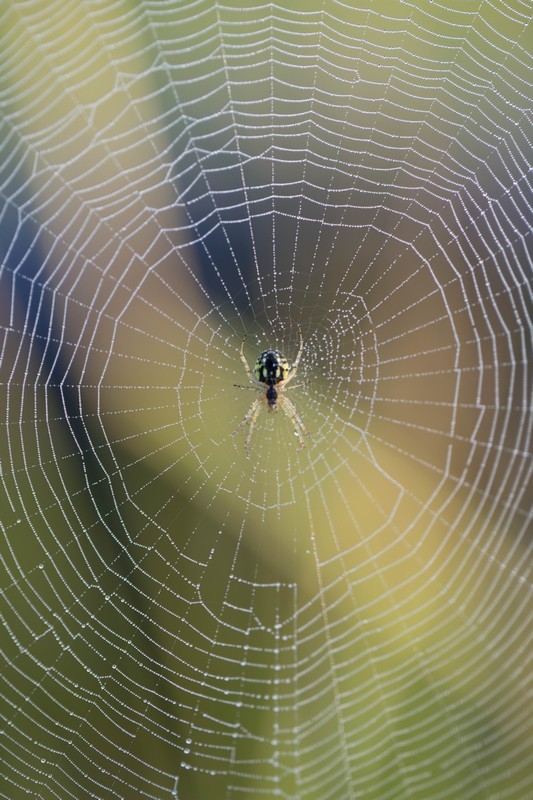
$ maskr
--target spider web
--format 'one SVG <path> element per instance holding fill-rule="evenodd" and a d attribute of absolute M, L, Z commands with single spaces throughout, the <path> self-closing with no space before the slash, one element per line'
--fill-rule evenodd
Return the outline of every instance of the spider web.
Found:
<path fill-rule="evenodd" d="M 0 45 L 1 159 L 0 379 L 2 392 L 0 536 L 2 637 L 0 797 L 10 798 L 321 798 L 533 798 L 531 703 L 531 185 L 531 7 L 525 2 L 298 2 L 285 5 L 196 2 L 28 2 L 5 5 Z M 256 395 L 233 387 L 247 380 L 238 354 L 243 336 L 249 365 L 270 346 L 294 362 L 302 330 L 303 354 L 290 397 L 311 435 L 302 451 L 285 415 L 260 414 L 247 460 L 244 431 L 233 433 Z"/>

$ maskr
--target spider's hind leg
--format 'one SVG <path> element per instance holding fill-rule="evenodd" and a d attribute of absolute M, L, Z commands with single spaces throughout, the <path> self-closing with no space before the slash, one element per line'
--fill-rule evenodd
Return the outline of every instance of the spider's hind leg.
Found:
<path fill-rule="evenodd" d="M 301 330 L 299 327 L 299 349 L 294 363 L 287 378 L 285 379 L 284 384 L 286 384 L 294 378 L 297 372 L 303 349 L 303 339 Z"/>
<path fill-rule="evenodd" d="M 242 341 L 240 351 L 240 358 L 250 379 L 255 383 L 258 383 L 254 376 L 249 366 L 246 358 L 244 354 L 244 346 L 247 336 L 245 335 Z"/>

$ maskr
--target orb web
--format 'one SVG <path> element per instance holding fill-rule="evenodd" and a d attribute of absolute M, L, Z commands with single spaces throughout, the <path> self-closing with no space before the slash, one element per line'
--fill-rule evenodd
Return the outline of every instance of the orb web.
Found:
<path fill-rule="evenodd" d="M 240 6 L 199 1 L 188 3 L 23 3 L 6 9 L 0 49 L 1 165 L 0 381 L 3 389 L 0 476 L 2 797 L 78 798 L 381 798 L 524 798 L 533 791 L 528 759 L 532 741 L 528 664 L 531 647 L 531 11 L 524 3 L 339 3 Z M 243 336 L 249 365 L 267 348 L 278 349 L 294 364 L 302 331 L 303 351 L 290 398 L 310 434 L 303 449 L 284 414 L 259 414 L 246 459 L 246 429 L 234 432 L 256 394 L 234 387 L 248 380 L 239 356 Z"/>

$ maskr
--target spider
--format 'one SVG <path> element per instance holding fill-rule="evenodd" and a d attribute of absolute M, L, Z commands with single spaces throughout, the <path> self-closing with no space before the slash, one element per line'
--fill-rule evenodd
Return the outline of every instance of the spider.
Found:
<path fill-rule="evenodd" d="M 245 444 L 246 457 L 250 458 L 250 445 L 253 432 L 257 419 L 262 407 L 266 406 L 268 412 L 277 412 L 279 406 L 290 419 L 299 440 L 299 450 L 305 446 L 305 437 L 310 435 L 297 412 L 293 404 L 284 393 L 287 385 L 296 374 L 302 353 L 303 343 L 302 334 L 299 330 L 300 343 L 296 359 L 292 368 L 283 354 L 277 350 L 269 349 L 262 352 L 256 360 L 253 371 L 249 368 L 244 352 L 244 344 L 247 337 L 243 338 L 240 350 L 240 357 L 247 373 L 254 386 L 248 386 L 234 385 L 238 388 L 254 389 L 262 392 L 262 396 L 253 401 L 247 413 L 233 435 L 240 431 L 247 423 L 249 427 Z M 290 388 L 295 388 L 303 384 L 298 384 Z"/>

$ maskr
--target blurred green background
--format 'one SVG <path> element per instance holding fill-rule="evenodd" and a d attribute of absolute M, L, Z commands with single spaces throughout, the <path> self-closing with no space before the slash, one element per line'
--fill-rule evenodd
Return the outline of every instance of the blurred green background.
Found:
<path fill-rule="evenodd" d="M 369 3 L 361 7 L 327 1 L 279 5 L 190 3 L 12 3 L 3 14 L 0 51 L 2 213 L 0 217 L 1 433 L 1 795 L 7 798 L 327 798 L 525 798 L 533 795 L 529 678 L 531 603 L 528 483 L 530 322 L 526 262 L 531 15 L 522 4 Z M 298 453 L 288 419 L 260 417 L 247 461 L 243 433 L 231 436 L 255 395 L 232 387 L 247 380 L 238 353 L 244 334 L 249 364 L 270 345 L 295 359 L 300 328 L 305 342 L 299 373 L 305 384 L 290 395 L 312 434 L 306 449 Z"/>

